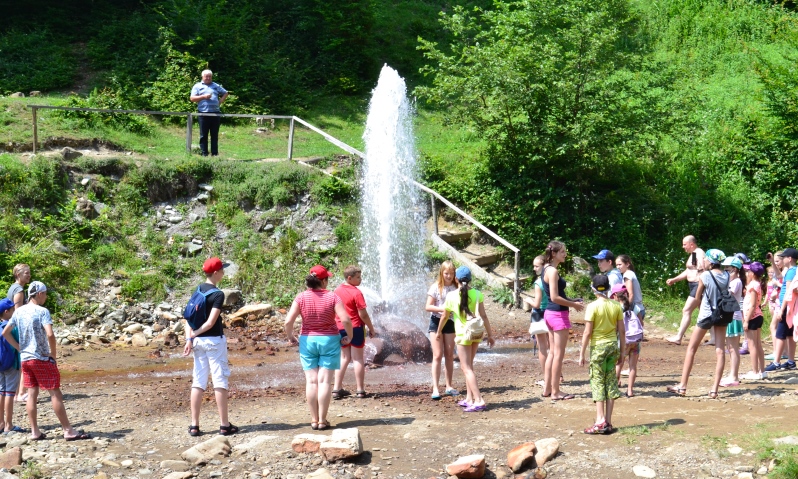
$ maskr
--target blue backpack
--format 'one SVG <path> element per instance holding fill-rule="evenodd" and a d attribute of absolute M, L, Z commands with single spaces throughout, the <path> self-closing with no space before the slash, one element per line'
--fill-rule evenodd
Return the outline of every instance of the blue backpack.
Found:
<path fill-rule="evenodd" d="M 0 371 L 5 371 L 14 368 L 16 359 L 16 351 L 0 333 Z M 0 324 L 0 332 L 8 323 L 8 321 L 2 321 Z"/>
<path fill-rule="evenodd" d="M 206 300 L 209 295 L 220 290 L 214 287 L 203 293 L 198 285 L 197 289 L 192 295 L 184 311 L 183 315 L 190 327 L 195 330 L 201 327 L 207 319 L 206 308 Z"/>

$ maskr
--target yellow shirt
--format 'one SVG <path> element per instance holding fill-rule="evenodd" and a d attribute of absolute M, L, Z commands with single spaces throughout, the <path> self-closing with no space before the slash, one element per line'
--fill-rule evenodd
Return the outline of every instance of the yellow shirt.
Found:
<path fill-rule="evenodd" d="M 598 343 L 617 342 L 617 334 L 616 329 L 618 321 L 623 321 L 623 313 L 620 304 L 615 301 L 604 299 L 599 299 L 586 306 L 585 321 L 593 323 L 593 330 L 590 343 L 592 347 Z"/>

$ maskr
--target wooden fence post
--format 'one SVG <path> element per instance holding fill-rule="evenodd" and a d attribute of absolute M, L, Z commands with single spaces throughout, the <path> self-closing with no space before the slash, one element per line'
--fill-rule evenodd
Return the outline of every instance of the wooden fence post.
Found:
<path fill-rule="evenodd" d="M 292 161 L 293 153 L 293 142 L 294 130 L 295 124 L 293 116 L 290 120 L 290 125 L 288 143 L 287 159 Z"/>
<path fill-rule="evenodd" d="M 186 152 L 190 155 L 192 151 L 193 117 L 193 113 L 188 113 L 187 117 L 186 138 Z"/>
<path fill-rule="evenodd" d="M 438 223 L 438 214 L 434 195 L 430 194 L 431 203 L 433 220 L 434 228 L 434 232 L 436 236 L 439 236 Z"/>
<path fill-rule="evenodd" d="M 36 154 L 37 149 L 38 137 L 37 112 L 37 108 L 32 106 L 32 113 L 33 133 L 33 137 L 32 154 Z"/>

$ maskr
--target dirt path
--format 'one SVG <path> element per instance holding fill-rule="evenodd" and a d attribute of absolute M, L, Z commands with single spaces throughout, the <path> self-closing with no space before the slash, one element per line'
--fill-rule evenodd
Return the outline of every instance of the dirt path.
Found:
<path fill-rule="evenodd" d="M 595 409 L 589 394 L 587 371 L 576 364 L 576 345 L 568 345 L 564 390 L 577 396 L 574 400 L 555 403 L 544 399 L 535 381 L 541 377 L 539 365 L 523 332 L 526 315 L 506 316 L 504 321 L 495 321 L 503 337 L 492 351 L 480 351 L 476 368 L 489 409 L 484 413 L 464 414 L 451 397 L 436 402 L 430 399 L 428 364 L 387 367 L 367 371 L 367 385 L 373 396 L 367 399 L 348 398 L 332 403 L 330 417 L 335 428 L 359 427 L 366 453 L 353 463 L 327 466 L 335 477 L 446 477 L 442 468 L 463 454 L 485 453 L 490 477 L 513 477 L 505 463 L 507 451 L 523 442 L 553 436 L 561 442 L 560 455 L 545 466 L 549 477 L 632 478 L 632 467 L 639 464 L 653 468 L 659 477 L 723 477 L 738 468 L 759 468 L 762 464 L 745 442 L 756 430 L 798 431 L 798 398 L 785 380 L 798 374 L 782 373 L 771 379 L 722 391 L 720 401 L 705 398 L 714 364 L 714 348 L 701 347 L 686 399 L 665 394 L 664 387 L 677 381 L 685 349 L 653 339 L 643 344 L 635 398 L 617 400 L 614 423 L 621 431 L 609 436 L 586 436 L 580 431 L 592 423 Z M 42 446 L 54 462 L 42 461 L 42 469 L 66 477 L 91 477 L 102 472 L 108 477 L 165 477 L 160 461 L 179 458 L 179 453 L 192 445 L 212 437 L 217 420 L 213 400 L 207 395 L 202 417 L 203 438 L 191 438 L 187 434 L 191 360 L 172 351 L 157 357 L 142 349 L 72 350 L 60 361 L 69 416 L 82 428 L 108 440 L 65 449 L 58 445 Z M 304 385 L 296 350 L 275 341 L 273 356 L 240 343 L 231 352 L 232 372 L 231 420 L 244 431 L 230 440 L 235 446 L 261 434 L 273 436 L 266 451 L 237 456 L 195 470 L 197 477 L 259 477 L 268 469 L 268 477 L 301 478 L 321 467 L 321 458 L 291 453 L 290 442 L 295 434 L 311 432 L 304 397 Z M 41 400 L 40 421 L 51 436 L 57 435 L 55 418 L 47 400 Z M 744 448 L 741 454 L 730 454 L 726 447 L 738 444 Z M 464 391 L 462 373 L 455 370 L 455 383 Z M 19 423 L 25 426 L 24 409 L 14 411 Z M 743 357 L 743 371 L 747 370 L 748 358 Z"/>

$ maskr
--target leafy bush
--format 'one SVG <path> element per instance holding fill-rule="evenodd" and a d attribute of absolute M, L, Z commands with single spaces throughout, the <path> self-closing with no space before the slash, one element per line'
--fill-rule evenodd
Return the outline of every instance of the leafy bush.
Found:
<path fill-rule="evenodd" d="M 27 166 L 17 161 L 11 155 L 0 155 L 0 203 L 7 207 L 43 208 L 62 203 L 65 199 L 68 180 L 66 170 L 61 162 L 53 158 L 38 156 L 34 157 Z"/>
<path fill-rule="evenodd" d="M 316 182 L 313 186 L 311 193 L 312 197 L 321 203 L 329 205 L 337 202 L 349 200 L 353 193 L 353 187 L 336 177 L 324 176 L 321 180 Z"/>
<path fill-rule="evenodd" d="M 25 94 L 32 90 L 44 91 L 67 87 L 71 85 L 76 75 L 76 63 L 68 45 L 60 38 L 53 35 L 46 29 L 24 32 L 13 29 L 0 34 L 0 56 L 3 60 L 0 69 L 0 94 L 6 94 L 22 90 Z"/>

